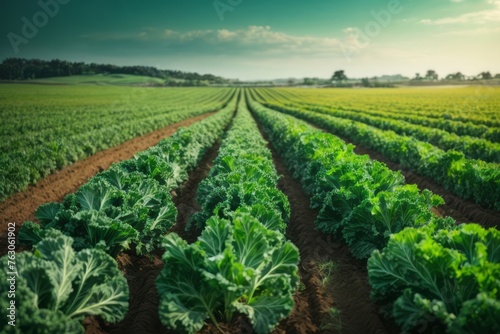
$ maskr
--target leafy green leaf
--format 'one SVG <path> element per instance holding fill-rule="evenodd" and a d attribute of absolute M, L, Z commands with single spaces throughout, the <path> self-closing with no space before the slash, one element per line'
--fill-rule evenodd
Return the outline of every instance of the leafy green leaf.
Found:
<path fill-rule="evenodd" d="M 61 204 L 57 203 L 48 203 L 41 206 L 36 210 L 35 215 L 37 219 L 39 219 L 43 226 L 44 225 L 50 225 L 54 223 L 56 219 L 57 214 L 60 210 L 61 208 Z"/>
<path fill-rule="evenodd" d="M 128 309 L 128 301 L 129 295 L 127 282 L 118 270 L 116 262 L 108 255 L 101 250 L 91 249 L 77 253 L 72 249 L 73 240 L 59 231 L 52 229 L 47 229 L 42 240 L 35 245 L 35 253 L 22 252 L 15 257 L 19 275 L 16 279 L 16 312 L 17 318 L 16 327 L 5 330 L 3 323 L 0 327 L 0 331 L 9 333 L 13 329 L 15 333 L 84 333 L 84 328 L 81 323 L 85 316 L 92 315 L 100 316 L 110 322 L 117 322 L 123 319 Z M 8 290 L 8 281 L 3 270 L 0 274 L 1 281 L 0 286 L 3 292 Z M 6 258 L 0 260 L 7 262 Z"/>
<path fill-rule="evenodd" d="M 495 326 L 494 322 L 488 322 L 485 315 L 495 313 L 496 304 L 489 299 L 498 300 L 500 293 L 500 263 L 488 251 L 495 251 L 500 246 L 499 231 L 495 229 L 485 230 L 478 225 L 471 224 L 458 226 L 452 229 L 436 229 L 440 224 L 439 220 L 435 225 L 431 224 L 418 229 L 408 228 L 392 236 L 387 246 L 382 252 L 374 251 L 368 262 L 369 281 L 372 288 L 372 296 L 393 306 L 393 316 L 403 330 L 411 330 L 417 325 L 428 322 L 435 322 L 437 326 L 446 326 L 450 332 L 467 332 L 466 328 L 474 328 L 473 332 L 489 332 L 488 326 Z M 485 322 L 477 321 L 480 317 Z"/>

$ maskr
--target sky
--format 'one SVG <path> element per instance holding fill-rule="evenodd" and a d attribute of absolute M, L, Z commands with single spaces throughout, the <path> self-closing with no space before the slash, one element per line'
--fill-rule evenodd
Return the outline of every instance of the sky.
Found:
<path fill-rule="evenodd" d="M 145 65 L 201 73 L 210 73 L 228 78 L 247 80 L 314 77 L 328 78 L 337 70 L 344 70 L 348 76 L 355 78 L 397 74 L 414 77 L 416 72 L 424 75 L 428 69 L 436 70 L 441 77 L 459 71 L 467 75 L 476 75 L 483 71 L 490 71 L 493 75 L 500 72 L 500 0 L 307 0 L 108 0 L 0 0 L 0 60 L 10 57 L 53 59 L 127 65 Z"/>

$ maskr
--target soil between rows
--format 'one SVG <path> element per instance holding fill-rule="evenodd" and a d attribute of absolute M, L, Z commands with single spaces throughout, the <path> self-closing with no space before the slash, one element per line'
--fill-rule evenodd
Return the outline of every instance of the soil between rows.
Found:
<path fill-rule="evenodd" d="M 378 334 L 395 332 L 392 324 L 387 328 L 379 314 L 379 309 L 370 298 L 370 289 L 367 277 L 366 262 L 354 259 L 345 244 L 334 242 L 329 238 L 315 229 L 314 221 L 318 212 L 310 208 L 310 201 L 302 190 L 300 182 L 294 179 L 291 174 L 273 148 L 269 145 L 273 155 L 273 160 L 279 175 L 283 176 L 279 182 L 279 187 L 289 199 L 291 207 L 291 217 L 288 224 L 287 237 L 299 248 L 301 260 L 300 265 L 301 282 L 304 286 L 295 297 L 295 307 L 290 317 L 280 324 L 279 329 L 283 329 L 283 333 L 341 333 L 345 334 L 374 333 Z M 324 271 L 319 268 L 330 262 L 333 266 L 330 273 Z M 341 313 L 333 312 L 335 309 Z"/>
<path fill-rule="evenodd" d="M 114 163 L 131 158 L 137 153 L 157 144 L 162 139 L 170 136 L 180 128 L 188 126 L 208 117 L 214 113 L 208 113 L 176 123 L 146 135 L 129 140 L 120 145 L 97 153 L 86 159 L 82 160 L 55 172 L 41 180 L 37 184 L 29 186 L 25 191 L 14 194 L 0 204 L 0 256 L 5 255 L 7 248 L 7 226 L 9 222 L 15 222 L 17 231 L 24 221 L 35 221 L 34 211 L 42 204 L 61 201 L 66 195 L 74 192 L 90 178 L 99 172 L 107 169 Z"/>

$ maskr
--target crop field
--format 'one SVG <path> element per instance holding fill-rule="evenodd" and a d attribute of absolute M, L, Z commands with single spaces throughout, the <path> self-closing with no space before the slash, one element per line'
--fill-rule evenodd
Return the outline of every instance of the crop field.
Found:
<path fill-rule="evenodd" d="M 471 200 L 485 208 L 500 211 L 500 115 L 499 111 L 500 99 L 500 88 L 487 88 L 486 96 L 476 95 L 480 89 L 472 88 L 411 90 L 390 90 L 386 92 L 359 92 L 346 90 L 336 94 L 330 94 L 327 89 L 322 91 L 292 90 L 261 90 L 254 92 L 265 106 L 308 121 L 355 144 L 360 144 L 379 153 L 388 159 L 433 181 L 462 199 Z"/>
<path fill-rule="evenodd" d="M 27 85 L 19 89 L 19 85 L 3 85 L 0 91 L 1 107 L 2 131 L 0 135 L 0 163 L 3 167 L 0 171 L 0 201 L 16 191 L 21 190 L 57 169 L 128 140 L 191 117 L 218 110 L 226 103 L 234 92 L 229 89 L 171 89 L 162 91 L 127 87 L 66 86 L 56 87 L 49 86 Z"/>
<path fill-rule="evenodd" d="M 237 88 L 152 88 L 80 85 L 70 86 L 1 84 L 0 89 L 0 165 L 0 256 L 10 269 L 0 271 L 0 291 L 16 291 L 15 303 L 0 297 L 0 309 L 13 310 L 15 326 L 0 322 L 0 333 L 399 333 L 500 333 L 500 97 L 500 88 L 486 87 L 368 89 Z M 14 281 L 8 272 L 18 272 Z"/>

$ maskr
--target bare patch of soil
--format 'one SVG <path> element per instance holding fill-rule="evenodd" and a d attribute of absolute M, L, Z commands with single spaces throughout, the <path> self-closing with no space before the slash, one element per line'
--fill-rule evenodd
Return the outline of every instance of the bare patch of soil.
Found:
<path fill-rule="evenodd" d="M 207 177 L 220 148 L 220 142 L 217 142 L 205 155 L 195 171 L 191 173 L 189 178 L 181 189 L 174 194 L 174 202 L 178 211 L 177 222 L 170 231 L 179 234 L 182 238 L 190 243 L 195 242 L 201 231 L 194 229 L 186 230 L 189 219 L 193 214 L 201 210 L 201 208 L 196 200 L 198 187 L 201 181 Z"/>

